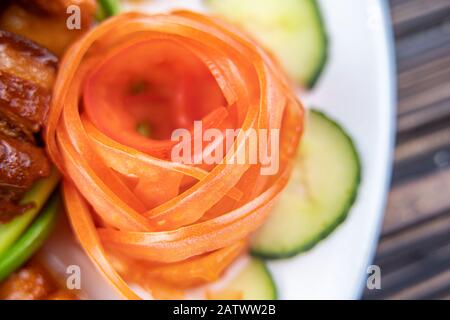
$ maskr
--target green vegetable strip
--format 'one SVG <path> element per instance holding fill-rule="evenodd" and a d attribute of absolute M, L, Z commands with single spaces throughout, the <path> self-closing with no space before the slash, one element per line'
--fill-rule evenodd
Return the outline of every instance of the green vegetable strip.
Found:
<path fill-rule="evenodd" d="M 4 280 L 9 275 L 26 262 L 42 245 L 48 236 L 56 221 L 57 215 L 61 208 L 61 202 L 58 192 L 52 196 L 40 215 L 36 219 L 34 222 L 18 240 L 6 251 L 0 255 L 0 281 Z"/>
<path fill-rule="evenodd" d="M 111 16 L 117 15 L 120 11 L 120 7 L 119 2 L 118 0 L 98 0 L 99 6 L 99 10 L 97 13 L 97 20 L 101 21 Z"/>
<path fill-rule="evenodd" d="M 0 224 L 0 257 L 3 256 L 4 252 L 19 238 L 40 211 L 52 193 L 59 181 L 59 174 L 56 169 L 53 169 L 50 177 L 38 181 L 33 186 L 25 195 L 21 200 L 21 204 L 34 203 L 33 207 L 17 217 L 5 224 Z"/>

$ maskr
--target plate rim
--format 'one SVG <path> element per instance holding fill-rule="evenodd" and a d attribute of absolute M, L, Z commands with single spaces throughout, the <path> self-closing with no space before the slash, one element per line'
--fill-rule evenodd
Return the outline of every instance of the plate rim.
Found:
<path fill-rule="evenodd" d="M 379 212 L 376 225 L 374 229 L 374 236 L 372 242 L 365 258 L 365 270 L 361 270 L 361 274 L 359 282 L 359 286 L 353 297 L 355 299 L 362 299 L 366 285 L 367 273 L 367 267 L 372 263 L 375 256 L 380 237 L 386 211 L 392 176 L 396 137 L 397 93 L 397 78 L 396 67 L 395 40 L 391 16 L 390 8 L 388 0 L 382 0 L 379 4 L 381 15 L 381 23 L 383 30 L 384 55 L 387 62 L 388 83 L 386 87 L 388 88 L 389 104 L 386 109 L 388 113 L 387 121 L 388 135 L 388 142 L 384 160 L 384 166 L 385 170 L 383 179 L 385 184 L 382 187 L 382 197 L 378 203 L 377 211 Z"/>

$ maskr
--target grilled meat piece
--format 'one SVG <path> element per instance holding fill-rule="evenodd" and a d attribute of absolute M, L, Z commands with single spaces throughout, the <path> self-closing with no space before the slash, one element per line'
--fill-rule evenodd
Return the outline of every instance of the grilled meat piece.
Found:
<path fill-rule="evenodd" d="M 38 132 L 43 123 L 47 113 L 51 97 L 50 90 L 44 89 L 35 83 L 5 72 L 0 71 L 0 107 L 5 115 L 10 118 L 14 117 L 28 129 L 34 132 Z"/>
<path fill-rule="evenodd" d="M 51 88 L 55 76 L 55 72 L 58 62 L 57 57 L 46 49 L 38 45 L 33 42 L 15 34 L 0 29 L 0 41 L 2 58 L 1 65 L 1 69 L 17 75 L 25 79 L 35 82 L 45 88 Z"/>
<path fill-rule="evenodd" d="M 50 175 L 50 164 L 43 149 L 38 147 L 32 143 L 26 141 L 22 141 L 16 138 L 10 137 L 0 133 L 0 223 L 8 221 L 15 216 L 22 213 L 33 204 L 19 205 L 18 202 L 22 196 L 32 185 L 38 179 Z"/>
<path fill-rule="evenodd" d="M 38 132 L 44 124 L 48 111 L 52 90 L 57 68 L 57 58 L 47 50 L 42 48 L 30 41 L 8 32 L 0 30 L 0 223 L 24 211 L 28 207 L 19 205 L 18 202 L 22 196 L 36 180 L 48 176 L 50 172 L 50 164 L 43 149 L 36 145 L 34 134 Z"/>
<path fill-rule="evenodd" d="M 30 265 L 24 267 L 13 274 L 0 286 L 0 300 L 43 300 L 55 290 L 55 284 L 46 270 L 42 267 L 38 265 Z"/>
<path fill-rule="evenodd" d="M 63 54 L 66 48 L 78 37 L 88 30 L 90 26 L 96 11 L 96 1 L 92 0 L 18 0 L 6 5 L 0 12 L 0 29 L 6 30 L 20 35 L 37 43 L 50 50 L 59 56 Z M 67 22 L 73 12 L 67 13 L 67 8 L 71 5 L 77 5 L 80 9 L 80 28 L 70 29 L 67 26 Z"/>
<path fill-rule="evenodd" d="M 15 138 L 21 141 L 27 141 L 35 144 L 35 139 L 33 133 L 23 122 L 20 117 L 17 116 L 10 112 L 8 112 L 0 108 L 0 134 L 2 134 L 10 137 Z"/>
<path fill-rule="evenodd" d="M 56 74 L 57 62 L 57 58 L 47 50 L 40 47 L 29 41 L 5 31 L 0 31 L 0 110 L 6 117 L 13 118 L 12 122 L 20 122 L 31 131 L 35 132 L 39 131 L 43 123 L 47 113 L 51 96 L 51 91 Z"/>
<path fill-rule="evenodd" d="M 60 282 L 46 267 L 37 261 L 33 260 L 15 272 L 7 278 L 4 282 L 0 283 L 0 300 L 77 300 L 76 294 L 64 288 Z"/>
<path fill-rule="evenodd" d="M 1 193 L 0 196 L 0 224 L 5 223 L 6 223 L 18 215 L 22 214 L 23 213 L 28 209 L 33 207 L 32 203 L 24 205 L 21 205 L 11 201 L 1 200 Z"/>
<path fill-rule="evenodd" d="M 67 8 L 72 5 L 75 5 L 79 7 L 83 22 L 86 23 L 90 23 L 92 18 L 96 12 L 96 8 L 97 4 L 95 0 L 54 0 L 50 1 L 46 0 L 22 0 L 21 2 L 27 7 L 33 6 L 37 8 L 41 11 L 55 16 L 65 16 L 67 13 Z"/>
<path fill-rule="evenodd" d="M 45 154 L 44 150 L 31 143 L 20 140 L 0 134 L 0 194 L 4 200 L 16 200 L 16 195 L 22 193 L 31 187 L 34 181 L 40 178 L 50 175 L 50 164 Z"/>

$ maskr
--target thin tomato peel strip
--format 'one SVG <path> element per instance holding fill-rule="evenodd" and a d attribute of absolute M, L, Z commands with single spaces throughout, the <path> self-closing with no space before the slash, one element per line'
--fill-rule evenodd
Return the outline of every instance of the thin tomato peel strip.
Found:
<path fill-rule="evenodd" d="M 289 179 L 292 164 L 303 127 L 303 107 L 296 99 L 287 80 L 274 60 L 251 39 L 219 20 L 191 12 L 180 11 L 168 14 L 148 15 L 136 13 L 126 13 L 112 18 L 90 31 L 70 48 L 63 58 L 57 79 L 45 133 L 48 153 L 64 175 L 65 204 L 73 229 L 82 246 L 104 276 L 124 298 L 133 299 L 139 298 L 128 285 L 133 282 L 161 296 L 170 296 L 175 283 L 182 289 L 216 280 L 244 249 L 249 237 L 264 221 Z M 176 145 L 169 137 L 171 132 L 180 127 L 195 135 L 192 124 L 200 119 L 206 128 L 238 130 L 231 147 L 224 148 L 222 162 L 212 165 L 195 162 L 184 164 L 171 160 L 171 153 Z M 251 138 L 250 131 L 279 129 L 279 170 L 270 176 L 261 175 L 262 164 L 250 162 L 248 144 Z M 213 144 L 202 145 L 198 151 L 193 140 L 193 159 L 219 149 Z M 149 123 L 152 133 L 146 137 L 136 131 L 136 124 L 143 122 Z M 274 148 L 266 140 L 258 136 L 258 148 Z M 127 270 L 133 270 L 134 277 L 127 276 Z"/>

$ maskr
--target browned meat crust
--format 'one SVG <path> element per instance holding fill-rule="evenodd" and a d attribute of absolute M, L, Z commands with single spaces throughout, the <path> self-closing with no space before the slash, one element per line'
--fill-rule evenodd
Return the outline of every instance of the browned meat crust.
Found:
<path fill-rule="evenodd" d="M 6 30 L 20 35 L 37 43 L 48 49 L 59 56 L 63 54 L 68 46 L 86 31 L 90 28 L 96 11 L 96 1 L 91 0 L 16 0 L 0 8 L 0 29 Z M 80 8 L 81 20 L 80 29 L 69 29 L 67 26 L 67 20 L 71 15 L 72 11 L 67 12 L 67 8 L 71 5 L 76 5 Z M 0 0 L 1 2 L 6 0 Z"/>
<path fill-rule="evenodd" d="M 38 147 L 31 143 L 22 141 L 0 134 L 0 194 L 2 189 L 24 190 L 24 191 L 30 188 L 34 181 L 42 177 L 48 176 L 50 173 L 50 165 L 43 149 Z"/>
<path fill-rule="evenodd" d="M 91 18 L 94 14 L 96 10 L 96 0 L 51 0 L 53 1 L 45 0 L 22 0 L 22 3 L 27 6 L 33 6 L 43 12 L 53 15 L 58 16 L 62 16 L 66 15 L 66 11 L 69 6 L 74 5 L 79 6 L 84 21 L 90 22 Z"/>
<path fill-rule="evenodd" d="M 50 164 L 43 149 L 36 145 L 34 134 L 40 130 L 45 121 L 48 111 L 53 83 L 56 75 L 57 63 L 57 58 L 47 50 L 29 41 L 11 33 L 0 30 L 0 222 L 24 211 L 25 207 L 18 205 L 17 202 L 36 180 L 49 175 L 50 171 Z"/>
<path fill-rule="evenodd" d="M 0 132 L 0 223 L 8 221 L 15 216 L 22 213 L 31 206 L 28 204 L 23 206 L 18 203 L 23 194 L 30 188 L 35 181 L 50 174 L 50 163 L 45 154 L 44 150 L 29 142 L 7 136 Z"/>
<path fill-rule="evenodd" d="M 47 50 L 40 47 L 29 41 L 5 31 L 0 31 L 0 109 L 4 115 L 10 118 L 14 116 L 21 117 L 20 121 L 24 124 L 33 132 L 37 132 L 42 125 L 47 113 L 51 96 L 51 90 L 56 74 L 57 58 Z M 12 121 L 17 122 L 17 118 Z"/>
<path fill-rule="evenodd" d="M 44 123 L 48 110 L 51 97 L 51 92 L 49 89 L 45 89 L 34 83 L 11 74 L 0 71 L 0 107 L 5 115 L 10 115 L 9 118 L 16 116 L 17 119 L 33 132 L 37 132 Z"/>
<path fill-rule="evenodd" d="M 16 202 L 8 201 L 4 200 L 0 200 L 0 224 L 2 223 L 6 223 L 18 215 L 22 214 L 23 213 L 30 208 L 31 208 L 35 205 L 31 203 L 24 205 L 17 204 Z"/>
<path fill-rule="evenodd" d="M 24 121 L 18 116 L 9 111 L 0 109 L 0 133 L 7 136 L 17 139 L 21 141 L 26 141 L 34 143 L 35 141 L 32 130 L 28 128 Z"/>
<path fill-rule="evenodd" d="M 55 69 L 58 63 L 58 59 L 47 49 L 42 47 L 31 41 L 13 33 L 2 30 L 0 30 L 0 42 L 5 48 L 22 55 L 21 59 L 24 61 L 31 61 L 34 66 L 35 62 L 43 67 L 49 67 Z M 15 57 L 20 59 L 20 57 L 16 56 Z M 18 63 L 16 64 L 21 64 L 22 62 Z"/>
<path fill-rule="evenodd" d="M 0 133 L 0 222 L 6 222 L 16 215 L 24 212 L 30 205 L 24 206 L 17 204 L 21 197 L 32 185 L 35 180 L 50 175 L 50 164 L 42 148 L 40 148 L 29 142 L 24 141 L 6 136 Z"/>
<path fill-rule="evenodd" d="M 76 300 L 77 298 L 76 294 L 66 289 L 64 289 L 58 278 L 54 277 L 43 265 L 35 261 L 31 261 L 10 276 L 2 283 L 0 283 L 0 300 Z"/>
<path fill-rule="evenodd" d="M 0 287 L 0 300 L 36 300 L 43 299 L 55 291 L 55 284 L 46 270 L 42 267 L 38 265 L 30 265 L 24 267 L 10 276 Z"/>

